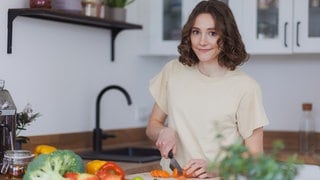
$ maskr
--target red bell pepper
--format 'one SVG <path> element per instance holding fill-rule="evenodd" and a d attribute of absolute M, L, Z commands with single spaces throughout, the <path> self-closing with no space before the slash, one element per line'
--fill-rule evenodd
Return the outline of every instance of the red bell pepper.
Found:
<path fill-rule="evenodd" d="M 103 165 L 96 173 L 96 174 L 100 179 L 101 180 L 125 180 L 125 173 L 121 167 L 119 166 L 114 162 L 111 162 L 109 161 Z"/>

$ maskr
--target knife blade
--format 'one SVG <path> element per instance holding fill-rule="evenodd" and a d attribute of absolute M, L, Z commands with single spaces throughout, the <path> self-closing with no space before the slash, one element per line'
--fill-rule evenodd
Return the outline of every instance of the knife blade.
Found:
<path fill-rule="evenodd" d="M 170 168 L 173 172 L 174 169 L 177 169 L 179 175 L 182 175 L 183 174 L 183 170 L 175 158 L 174 158 L 172 150 L 170 150 L 168 156 L 170 159 Z"/>

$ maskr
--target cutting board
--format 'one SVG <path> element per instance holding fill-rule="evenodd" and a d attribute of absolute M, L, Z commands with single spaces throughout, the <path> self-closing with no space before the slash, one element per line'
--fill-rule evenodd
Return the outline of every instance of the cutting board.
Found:
<path fill-rule="evenodd" d="M 152 180 L 156 179 L 161 180 L 171 180 L 174 178 L 155 178 L 150 175 L 150 172 L 146 172 L 144 173 L 140 173 L 128 175 L 126 175 L 125 179 L 128 180 L 133 180 L 133 178 L 139 176 L 143 178 L 145 180 Z"/>
<path fill-rule="evenodd" d="M 146 173 L 140 173 L 128 175 L 127 174 L 125 179 L 128 180 L 133 180 L 133 178 L 139 176 L 143 178 L 145 180 L 155 180 L 153 179 L 162 180 L 176 180 L 176 178 L 155 178 L 151 176 L 149 172 L 144 172 Z M 209 179 L 205 179 L 208 180 L 218 180 L 221 178 L 207 178 Z M 199 180 L 199 178 L 187 178 L 187 180 Z"/>

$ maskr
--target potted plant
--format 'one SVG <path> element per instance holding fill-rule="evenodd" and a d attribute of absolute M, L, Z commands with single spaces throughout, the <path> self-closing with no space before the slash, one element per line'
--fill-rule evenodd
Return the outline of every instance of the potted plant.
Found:
<path fill-rule="evenodd" d="M 283 162 L 276 160 L 280 150 L 284 148 L 283 142 L 279 140 L 274 142 L 273 143 L 273 148 L 271 152 L 263 154 L 256 156 L 251 155 L 248 150 L 241 141 L 238 142 L 228 147 L 223 148 L 223 149 L 209 168 L 211 170 L 218 170 L 218 175 L 224 179 L 259 180 L 261 179 L 266 180 L 273 180 L 277 179 L 286 180 L 293 180 L 298 173 L 298 167 L 297 165 L 301 163 L 297 158 L 297 155 L 292 155 L 287 161 Z M 221 159 L 223 160 L 218 161 L 219 157 L 222 154 L 226 155 Z"/>
<path fill-rule="evenodd" d="M 30 103 L 28 103 L 25 107 L 22 112 L 17 113 L 16 120 L 16 149 L 21 149 L 22 142 L 23 143 L 27 143 L 29 140 L 29 138 L 25 136 L 21 136 L 20 133 L 25 130 L 28 125 L 29 127 L 31 123 L 37 119 L 40 115 L 39 113 L 34 113 Z"/>
<path fill-rule="evenodd" d="M 118 21 L 122 21 L 123 23 L 126 19 L 126 11 L 125 7 L 135 1 L 136 0 L 104 0 L 105 6 L 105 18 L 108 19 Z"/>

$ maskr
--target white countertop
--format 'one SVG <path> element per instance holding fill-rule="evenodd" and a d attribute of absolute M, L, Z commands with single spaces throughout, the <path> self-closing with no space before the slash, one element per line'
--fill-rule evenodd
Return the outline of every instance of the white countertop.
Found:
<path fill-rule="evenodd" d="M 320 178 L 320 166 L 316 165 L 309 165 L 305 164 L 300 167 L 298 172 L 298 176 L 296 176 L 295 180 L 319 180 Z"/>

